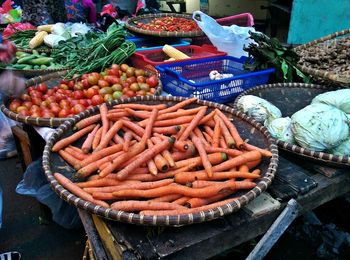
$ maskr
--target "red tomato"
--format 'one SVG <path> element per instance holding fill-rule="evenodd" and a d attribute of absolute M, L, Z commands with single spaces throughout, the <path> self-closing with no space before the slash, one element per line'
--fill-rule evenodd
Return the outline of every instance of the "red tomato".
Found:
<path fill-rule="evenodd" d="M 29 116 L 34 117 L 41 117 L 41 113 L 39 112 L 33 112 L 29 114 L 31 115 Z"/>
<path fill-rule="evenodd" d="M 22 105 L 28 108 L 29 110 L 32 106 L 34 104 L 30 101 L 24 101 Z"/>
<path fill-rule="evenodd" d="M 83 105 L 84 107 L 88 107 L 90 105 L 88 101 L 88 99 L 80 99 L 78 100 L 79 104 Z"/>
<path fill-rule="evenodd" d="M 50 107 L 50 111 L 57 116 L 61 110 L 60 106 L 57 105 L 55 106 Z"/>
<path fill-rule="evenodd" d="M 113 69 L 120 70 L 120 66 L 117 64 L 112 64 L 111 69 Z"/>
<path fill-rule="evenodd" d="M 56 97 L 54 96 L 48 96 L 50 97 L 46 98 L 46 102 L 47 100 L 51 105 L 51 103 L 55 103 L 56 101 Z"/>
<path fill-rule="evenodd" d="M 125 93 L 128 97 L 132 97 L 135 96 L 135 92 L 131 90 L 127 90 L 129 91 L 125 91 L 127 92 Z"/>
<path fill-rule="evenodd" d="M 16 112 L 17 108 L 21 106 L 22 105 L 20 101 L 16 100 L 15 100 L 11 102 L 9 106 L 9 109 L 14 112 Z"/>
<path fill-rule="evenodd" d="M 19 113 L 21 110 L 28 110 L 28 108 L 24 106 L 18 106 L 15 112 Z"/>
<path fill-rule="evenodd" d="M 63 118 L 67 117 L 70 113 L 69 109 L 60 109 L 62 110 L 58 113 L 58 117 Z"/>
<path fill-rule="evenodd" d="M 42 99 L 37 97 L 33 98 L 32 99 L 32 103 L 35 105 L 40 106 L 42 101 Z"/>
<path fill-rule="evenodd" d="M 21 95 L 20 98 L 21 100 L 26 101 L 30 101 L 31 100 L 31 96 L 27 94 L 26 95 L 25 93 Z"/>
<path fill-rule="evenodd" d="M 65 95 L 60 93 L 56 93 L 54 97 L 55 97 L 55 101 L 57 102 L 61 102 L 60 101 L 65 99 Z"/>
<path fill-rule="evenodd" d="M 32 105 L 29 110 L 30 110 L 31 113 L 36 112 L 40 112 L 41 110 L 41 108 L 37 105 Z"/>
<path fill-rule="evenodd" d="M 37 86 L 37 90 L 43 93 L 46 93 L 48 89 L 47 85 L 43 83 L 41 83 Z"/>
<path fill-rule="evenodd" d="M 64 89 L 64 90 L 69 89 L 69 86 L 66 84 L 60 84 L 59 88 Z"/>
<path fill-rule="evenodd" d="M 86 89 L 90 87 L 90 85 L 88 79 L 83 79 L 81 82 L 84 88 Z"/>
<path fill-rule="evenodd" d="M 37 97 L 38 98 L 42 98 L 43 94 L 40 92 L 36 90 L 35 90 L 31 92 L 30 95 L 32 98 Z"/>
<path fill-rule="evenodd" d="M 131 84 L 136 82 L 136 77 L 134 76 L 130 76 L 132 77 L 128 77 L 126 80 L 126 82 L 130 83 Z"/>
<path fill-rule="evenodd" d="M 108 87 L 109 85 L 109 83 L 105 80 L 100 80 L 102 79 L 98 80 L 98 86 L 102 88 L 104 87 Z"/>
<path fill-rule="evenodd" d="M 59 105 L 61 108 L 69 106 L 67 107 L 70 107 L 70 102 L 67 100 L 61 100 L 59 103 Z"/>
<path fill-rule="evenodd" d="M 77 90 L 83 90 L 84 88 L 83 84 L 81 82 L 77 82 L 74 86 L 74 88 L 72 89 Z"/>
<path fill-rule="evenodd" d="M 75 82 L 73 80 L 68 82 L 68 87 L 71 89 L 73 89 L 75 84 Z"/>
<path fill-rule="evenodd" d="M 41 107 L 45 108 L 49 106 L 49 102 L 45 100 L 41 102 L 40 107 Z"/>
<path fill-rule="evenodd" d="M 76 114 L 80 113 L 86 110 L 86 107 L 84 105 L 80 104 L 76 104 L 72 109 L 73 109 L 73 113 Z"/>
<path fill-rule="evenodd" d="M 78 100 L 74 99 L 70 101 L 70 104 L 72 107 L 79 103 Z"/>
<path fill-rule="evenodd" d="M 27 88 L 27 92 L 29 93 L 34 90 L 35 90 L 35 87 L 33 86 L 31 86 Z"/>
<path fill-rule="evenodd" d="M 81 90 L 77 90 L 73 92 L 73 98 L 76 99 L 81 99 L 85 97 L 84 92 Z"/>
<path fill-rule="evenodd" d="M 20 115 L 25 116 L 29 116 L 30 115 L 30 111 L 27 109 L 22 109 L 19 113 Z"/>
<path fill-rule="evenodd" d="M 108 75 L 110 75 L 118 77 L 120 76 L 119 69 L 115 68 L 111 68 L 108 72 Z"/>
<path fill-rule="evenodd" d="M 99 92 L 99 90 L 95 88 L 90 87 L 92 88 L 87 89 L 85 95 L 87 98 L 92 98 L 93 96 L 98 94 Z"/>
<path fill-rule="evenodd" d="M 145 83 L 146 82 L 146 78 L 144 76 L 140 75 L 141 76 L 137 76 L 136 81 L 139 83 Z"/>
<path fill-rule="evenodd" d="M 151 87 L 155 87 L 158 86 L 159 82 L 157 77 L 154 75 L 152 75 L 152 76 L 146 79 L 146 83 Z"/>
<path fill-rule="evenodd" d="M 93 107 L 94 106 L 104 103 L 104 100 L 102 96 L 98 95 L 94 95 L 91 99 Z"/>
<path fill-rule="evenodd" d="M 47 89 L 49 90 L 45 93 L 50 96 L 54 94 L 56 92 L 52 89 Z"/>
<path fill-rule="evenodd" d="M 55 114 L 54 113 L 49 111 L 46 111 L 42 113 L 42 117 L 47 118 L 55 117 Z"/>
<path fill-rule="evenodd" d="M 126 72 L 129 67 L 130 66 L 126 64 L 122 64 L 121 63 L 120 68 L 123 72 Z"/>

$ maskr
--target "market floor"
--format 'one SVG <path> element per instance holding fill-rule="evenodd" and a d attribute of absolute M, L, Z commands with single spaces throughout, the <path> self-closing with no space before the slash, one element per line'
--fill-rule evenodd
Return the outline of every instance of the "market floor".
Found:
<path fill-rule="evenodd" d="M 84 230 L 68 230 L 61 227 L 53 222 L 49 222 L 41 225 L 43 212 L 35 198 L 19 195 L 15 192 L 15 188 L 22 178 L 23 172 L 17 156 L 13 158 L 0 161 L 0 184 L 3 190 L 3 210 L 2 227 L 0 230 L 0 253 L 11 251 L 16 251 L 20 252 L 24 260 L 29 259 L 33 260 L 40 259 L 48 259 L 52 260 L 59 259 L 82 259 L 85 246 L 86 238 Z"/>

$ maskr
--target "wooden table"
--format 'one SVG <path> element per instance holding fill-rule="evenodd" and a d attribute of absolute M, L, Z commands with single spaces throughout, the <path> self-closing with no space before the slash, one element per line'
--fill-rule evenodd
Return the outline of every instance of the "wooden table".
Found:
<path fill-rule="evenodd" d="M 235 213 L 213 221 L 181 227 L 146 227 L 122 223 L 103 219 L 79 209 L 79 212 L 96 259 L 116 259 L 120 258 L 131 259 L 142 258 L 146 259 L 165 258 L 192 258 L 201 259 L 215 256 L 260 235 L 265 233 L 283 209 L 290 198 L 296 198 L 302 208 L 300 215 L 350 191 L 350 175 L 343 170 L 328 168 L 312 163 L 305 163 L 299 159 L 291 157 L 283 152 L 280 156 L 278 172 L 274 181 L 263 197 L 259 196 L 256 200 L 271 196 L 280 203 L 280 207 L 268 207 L 254 211 L 247 207 Z M 298 166 L 303 163 L 303 167 Z"/>

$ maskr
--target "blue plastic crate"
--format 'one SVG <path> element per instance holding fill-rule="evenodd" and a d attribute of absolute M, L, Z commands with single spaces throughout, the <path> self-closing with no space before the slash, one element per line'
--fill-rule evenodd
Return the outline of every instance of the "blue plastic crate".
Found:
<path fill-rule="evenodd" d="M 184 61 L 175 63 L 158 65 L 156 67 L 160 73 L 160 77 L 164 91 L 174 96 L 196 97 L 200 99 L 221 103 L 226 103 L 232 101 L 242 92 L 255 86 L 267 83 L 268 80 L 271 73 L 275 72 L 274 68 L 255 72 L 246 71 L 242 68 L 247 57 L 236 58 L 229 56 L 221 56 L 223 57 L 218 57 L 189 61 Z M 217 80 L 212 80 L 208 77 L 211 70 L 216 70 L 222 74 L 233 74 L 233 77 Z"/>
<path fill-rule="evenodd" d="M 188 46 L 190 45 L 190 43 L 184 40 L 180 39 L 159 39 L 155 40 L 154 38 L 147 38 L 133 37 L 131 38 L 127 38 L 127 40 L 133 41 L 136 45 L 136 51 L 151 50 L 153 50 L 161 48 L 166 44 L 173 46 L 173 47 Z"/>

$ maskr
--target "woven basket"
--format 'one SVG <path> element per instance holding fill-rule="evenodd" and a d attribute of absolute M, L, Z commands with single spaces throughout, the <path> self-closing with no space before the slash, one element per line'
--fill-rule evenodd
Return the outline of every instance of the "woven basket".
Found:
<path fill-rule="evenodd" d="M 29 79 L 40 76 L 50 74 L 57 72 L 67 72 L 68 68 L 54 69 L 43 69 L 45 70 L 39 69 L 23 70 L 19 69 L 15 69 L 3 68 L 5 69 L 1 69 L 1 71 L 11 71 L 15 73 L 16 74 L 21 75 L 26 78 Z"/>
<path fill-rule="evenodd" d="M 303 66 L 299 66 L 300 70 L 301 70 L 305 73 L 309 74 L 317 79 L 317 78 L 339 85 L 343 86 L 346 85 L 350 85 L 350 72 L 342 74 L 338 74 L 324 70 L 316 69 L 309 66 L 301 65 Z M 326 41 L 330 41 L 333 42 L 335 41 L 337 37 L 346 35 L 350 33 L 350 29 L 346 29 L 329 35 L 321 38 L 302 45 L 295 47 L 294 50 L 298 53 L 302 51 L 303 50 L 307 50 L 310 46 L 314 46 L 321 43 L 325 43 L 326 45 Z"/>
<path fill-rule="evenodd" d="M 59 195 L 64 200 L 80 208 L 92 213 L 108 219 L 124 222 L 142 225 L 161 225 L 174 226 L 185 225 L 207 221 L 218 218 L 236 211 L 258 196 L 262 192 L 270 185 L 274 177 L 278 163 L 278 151 L 274 140 L 270 136 L 266 128 L 243 114 L 238 112 L 227 106 L 207 101 L 199 100 L 190 107 L 204 105 L 208 106 L 208 110 L 219 109 L 232 117 L 238 130 L 244 139 L 247 138 L 255 145 L 269 149 L 273 154 L 272 158 L 264 158 L 259 167 L 263 176 L 257 181 L 257 186 L 249 191 L 243 193 L 233 202 L 220 207 L 215 208 L 195 214 L 190 214 L 167 216 L 142 216 L 138 214 L 124 212 L 98 206 L 75 196 L 61 186 L 56 180 L 53 175 L 54 172 L 59 172 L 71 179 L 75 171 L 62 160 L 57 153 L 51 153 L 51 149 L 58 140 L 72 134 L 72 127 L 79 121 L 89 116 L 99 113 L 99 108 L 95 107 L 74 116 L 72 120 L 67 121 L 58 128 L 49 139 L 43 153 L 43 166 L 46 175 L 52 187 Z M 173 105 L 186 99 L 182 97 L 146 96 L 144 97 L 136 97 L 123 100 L 116 100 L 108 104 L 109 107 L 121 103 L 128 103 L 153 104 L 165 103 L 169 105 Z M 84 140 L 80 140 L 79 144 Z"/>
<path fill-rule="evenodd" d="M 233 105 L 235 108 L 239 98 L 245 95 L 254 95 L 260 97 L 269 101 L 280 109 L 284 117 L 289 116 L 289 117 L 297 111 L 310 104 L 312 99 L 319 94 L 329 91 L 336 90 L 337 88 L 331 88 L 327 86 L 299 83 L 279 83 L 275 84 L 262 85 L 248 90 L 242 93 L 237 97 Z M 304 159 L 312 160 L 318 163 L 323 163 L 338 167 L 350 167 L 350 156 L 339 156 L 322 152 L 318 152 L 303 148 L 297 145 L 291 144 L 280 140 L 276 140 L 277 144 L 279 148 L 296 155 Z"/>
<path fill-rule="evenodd" d="M 67 120 L 72 118 L 43 118 L 39 117 L 23 116 L 17 113 L 15 113 L 8 109 L 9 101 L 9 97 L 4 97 L 3 102 L 0 106 L 1 111 L 8 117 L 13 120 L 23 123 L 35 126 L 48 127 L 57 127 L 61 124 Z M 59 71 L 57 72 L 33 78 L 26 81 L 26 87 L 36 85 L 41 83 L 45 83 L 50 88 L 58 85 L 60 80 L 62 76 L 66 75 L 67 71 Z M 162 86 L 160 82 L 154 95 L 160 95 L 162 90 Z"/>
<path fill-rule="evenodd" d="M 128 29 L 133 32 L 140 34 L 153 36 L 164 37 L 189 37 L 189 38 L 203 35 L 203 33 L 200 29 L 196 31 L 186 32 L 162 32 L 146 30 L 136 27 L 137 22 L 148 23 L 155 18 L 166 17 L 174 17 L 185 18 L 191 20 L 192 20 L 192 16 L 190 15 L 171 13 L 160 13 L 158 14 L 150 14 L 142 15 L 130 18 L 126 21 L 125 26 Z"/>

